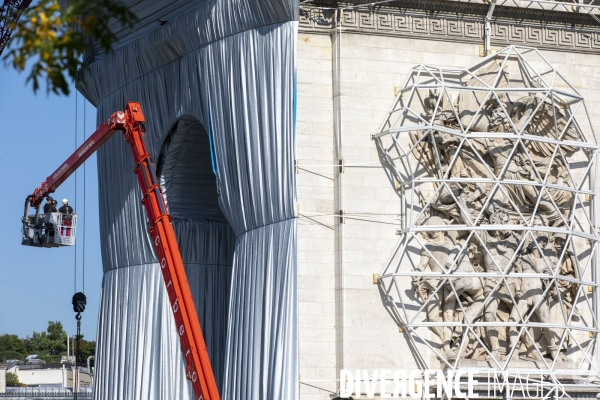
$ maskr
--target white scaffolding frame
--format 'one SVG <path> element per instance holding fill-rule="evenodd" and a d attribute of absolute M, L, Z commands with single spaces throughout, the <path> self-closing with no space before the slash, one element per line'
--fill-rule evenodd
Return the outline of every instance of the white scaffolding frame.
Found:
<path fill-rule="evenodd" d="M 561 370 L 576 376 L 588 376 L 584 385 L 572 385 L 600 391 L 600 360 L 597 341 L 600 331 L 598 307 L 599 279 L 597 271 L 598 229 L 596 202 L 596 160 L 600 149 L 583 96 L 557 71 L 537 49 L 520 46 L 509 46 L 465 69 L 420 65 L 412 69 L 380 128 L 372 137 L 384 155 L 388 171 L 395 178 L 401 201 L 401 226 L 398 230 L 399 240 L 377 279 L 397 322 L 410 340 L 415 357 L 421 368 L 478 369 L 481 374 L 494 369 L 510 375 L 519 373 L 517 347 L 507 350 L 506 359 L 496 358 L 476 331 L 490 327 L 517 329 L 519 340 L 528 337 L 540 358 L 539 368 L 550 371 Z M 463 277 L 495 278 L 497 282 L 494 292 L 505 286 L 514 308 L 517 302 L 507 285 L 510 278 L 544 279 L 549 282 L 536 304 L 516 322 L 504 321 L 487 322 L 474 316 L 471 321 L 460 300 L 452 279 Z M 519 232 L 521 238 L 512 258 L 504 269 L 495 261 L 498 272 L 456 272 L 458 256 L 450 266 L 440 264 L 423 243 L 420 233 L 425 231 L 468 232 L 459 253 L 464 252 L 472 240 L 485 248 L 482 232 L 496 230 Z M 451 196 L 460 212 L 465 211 L 448 185 L 472 183 L 492 185 L 477 216 L 463 224 L 423 225 L 432 202 L 443 189 Z M 487 177 L 471 177 L 451 176 L 452 168 L 463 148 L 475 152 L 471 139 L 509 139 L 514 146 L 502 171 L 497 174 L 487 165 Z M 510 132 L 474 132 L 470 130 L 490 98 L 500 104 L 502 96 L 513 97 L 511 101 L 533 94 L 541 101 L 520 129 L 509 118 Z M 533 167 L 533 162 L 527 146 L 533 143 L 546 145 L 553 149 L 551 165 L 559 162 L 566 167 L 569 180 L 558 184 L 549 182 L 551 166 L 543 175 L 534 167 L 535 175 L 531 180 L 503 179 L 504 174 L 517 150 L 525 154 Z M 445 287 L 453 290 L 463 321 L 429 321 L 425 311 L 432 298 Z M 498 225 L 484 222 L 484 214 L 491 206 L 495 193 L 503 193 L 511 203 L 521 223 Z M 545 356 L 530 332 L 532 328 L 562 331 L 557 351 L 576 358 L 571 362 Z M 534 243 L 548 268 L 537 273 L 514 273 L 514 263 L 527 240 Z M 430 327 L 463 328 L 456 359 L 449 359 L 431 337 Z M 530 216 L 524 216 L 506 192 L 505 185 L 531 185 L 540 193 Z M 540 204 L 544 195 L 559 211 L 558 202 L 552 193 L 569 193 L 573 203 L 555 224 L 539 224 Z M 484 99 L 467 127 L 462 125 L 451 95 L 456 93 L 476 93 Z M 557 323 L 530 320 L 539 305 L 548 298 L 551 288 L 555 288 L 564 321 Z M 546 233 L 559 234 L 567 240 L 555 266 L 545 256 L 537 238 Z M 553 113 L 553 136 L 540 136 L 527 130 L 544 103 L 552 107 Z M 425 300 L 419 300 L 407 285 L 408 277 L 439 278 L 437 289 Z M 435 142 L 435 133 L 451 135 L 459 143 L 453 159 L 447 162 L 445 169 Z M 487 359 L 476 368 L 463 358 L 469 341 L 487 352 Z M 415 259 L 418 250 L 427 252 L 442 272 L 417 271 Z M 571 309 L 566 311 L 558 284 L 560 280 L 577 286 Z M 442 101 L 449 102 L 447 109 L 457 118 L 458 130 L 435 122 L 442 107 Z M 508 64 L 519 67 L 517 85 L 502 87 L 498 85 Z M 561 275 L 561 266 L 569 249 L 573 254 L 579 278 Z M 492 85 L 476 76 L 479 70 L 493 62 L 499 63 L 499 70 Z M 425 91 L 436 92 L 434 111 L 426 116 Z M 550 390 L 543 398 L 557 395 L 560 384 L 551 379 L 544 383 Z M 427 149 L 433 169 L 427 170 L 420 160 L 423 148 Z M 482 315 L 491 297 L 488 293 L 473 316 Z M 539 380 L 525 378 L 525 385 L 535 385 Z M 466 81 L 476 79 L 480 86 L 468 86 Z M 577 164 L 567 154 L 579 154 Z"/>

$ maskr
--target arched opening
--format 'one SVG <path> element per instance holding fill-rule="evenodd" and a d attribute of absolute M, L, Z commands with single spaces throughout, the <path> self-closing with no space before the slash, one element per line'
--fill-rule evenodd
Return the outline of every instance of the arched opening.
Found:
<path fill-rule="evenodd" d="M 226 220 L 218 204 L 218 190 L 215 175 L 212 168 L 210 143 L 207 132 L 202 125 L 196 118 L 189 116 L 182 116 L 173 126 L 163 141 L 156 165 L 156 173 L 165 192 L 169 210 L 173 218 L 178 218 L 214 220 Z"/>
<path fill-rule="evenodd" d="M 234 248 L 236 238 L 234 233 L 218 205 L 218 191 L 216 177 L 213 171 L 211 158 L 210 143 L 206 130 L 196 118 L 189 116 L 182 116 L 173 126 L 163 141 L 156 165 L 156 173 L 161 184 L 173 223 L 185 268 L 218 386 L 222 388 L 227 330 L 231 276 Z"/>

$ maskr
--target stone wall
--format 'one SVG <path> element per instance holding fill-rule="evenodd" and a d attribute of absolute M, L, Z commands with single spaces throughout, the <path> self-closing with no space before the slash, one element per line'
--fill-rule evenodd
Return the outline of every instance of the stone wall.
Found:
<path fill-rule="evenodd" d="M 418 368 L 405 333 L 400 333 L 394 318 L 384 306 L 379 286 L 373 284 L 373 274 L 379 273 L 397 242 L 396 229 L 399 225 L 400 204 L 398 195 L 381 166 L 380 156 L 369 136 L 377 131 L 395 97 L 395 88 L 401 86 L 412 66 L 422 63 L 444 66 L 465 67 L 479 61 L 479 47 L 482 43 L 480 26 L 473 25 L 473 35 L 468 35 L 467 20 L 461 21 L 463 36 L 451 34 L 452 23 L 422 11 L 422 23 L 403 10 L 374 12 L 354 10 L 343 16 L 343 23 L 334 29 L 335 15 L 312 10 L 310 19 L 304 12 L 300 24 L 297 55 L 298 100 L 297 105 L 297 138 L 299 225 L 299 286 L 301 399 L 327 399 L 338 387 L 339 369 L 407 369 Z M 586 33 L 581 29 L 566 29 L 555 24 L 556 32 L 552 34 L 547 30 L 535 35 L 531 26 L 505 20 L 507 40 L 492 40 L 493 46 L 514 43 L 544 48 L 543 54 L 585 98 L 594 125 L 600 122 L 600 55 L 594 50 L 599 41 L 590 39 L 585 50 L 574 38 L 572 43 L 543 41 L 540 37 L 575 38 Z M 412 18 L 410 34 L 398 34 L 401 18 Z M 435 34 L 436 27 L 446 28 L 446 33 Z M 338 168 L 339 158 L 344 160 L 345 168 Z M 385 28 L 396 33 L 379 34 Z M 523 32 L 522 41 L 514 32 Z M 502 29 L 497 24 L 495 33 Z"/>

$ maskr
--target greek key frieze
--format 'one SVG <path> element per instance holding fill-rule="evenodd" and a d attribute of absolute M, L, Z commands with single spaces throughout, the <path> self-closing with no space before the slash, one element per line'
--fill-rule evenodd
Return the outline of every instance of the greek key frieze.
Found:
<path fill-rule="evenodd" d="M 350 33 L 405 37 L 420 39 L 452 40 L 460 39 L 464 42 L 475 43 L 482 43 L 484 27 L 483 18 L 473 15 L 450 13 L 440 13 L 432 14 L 417 10 L 404 9 L 400 10 L 378 9 L 345 9 L 337 17 L 343 30 Z M 600 46 L 600 34 L 592 29 L 574 28 L 569 24 L 558 22 L 551 23 L 504 18 L 494 20 L 492 24 L 492 42 L 497 46 L 518 44 L 562 51 L 595 52 Z M 299 20 L 299 31 L 308 33 L 320 31 L 325 33 L 336 27 L 336 11 L 306 7 L 302 7 Z"/>

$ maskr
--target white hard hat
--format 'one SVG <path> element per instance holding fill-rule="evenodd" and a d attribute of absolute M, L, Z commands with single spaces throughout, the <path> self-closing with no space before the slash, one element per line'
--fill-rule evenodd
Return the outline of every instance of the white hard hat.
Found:
<path fill-rule="evenodd" d="M 68 201 L 65 197 L 62 201 L 63 204 L 68 203 Z"/>

